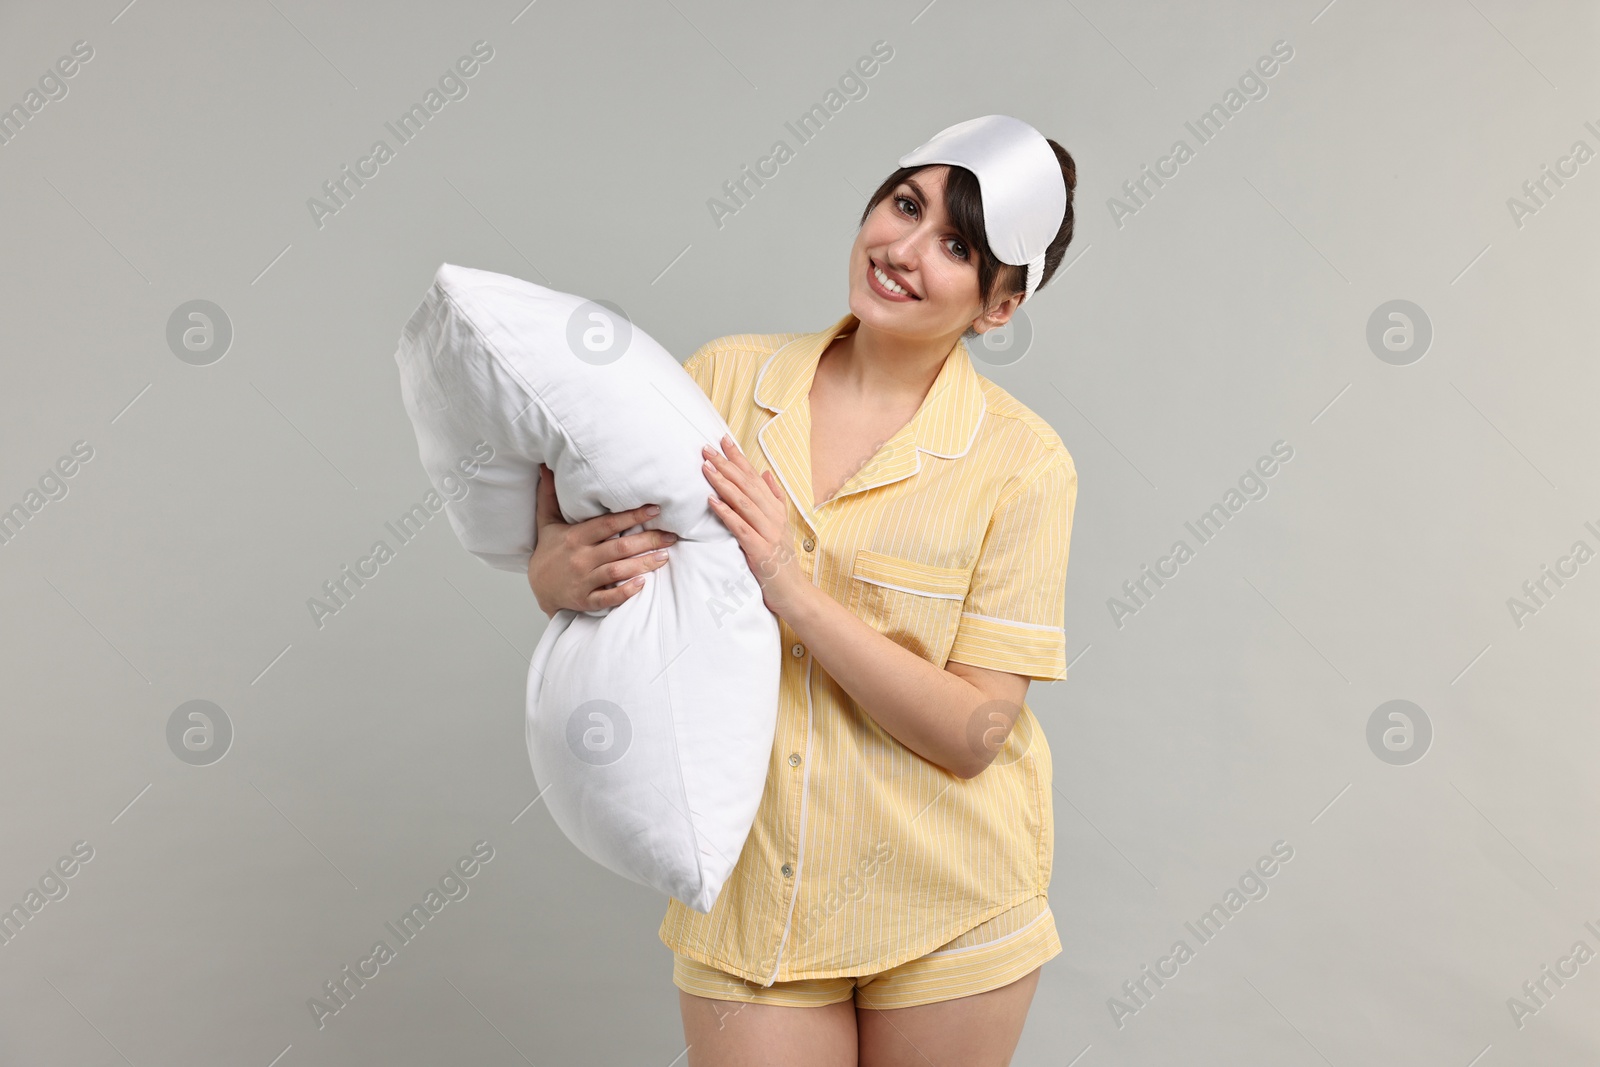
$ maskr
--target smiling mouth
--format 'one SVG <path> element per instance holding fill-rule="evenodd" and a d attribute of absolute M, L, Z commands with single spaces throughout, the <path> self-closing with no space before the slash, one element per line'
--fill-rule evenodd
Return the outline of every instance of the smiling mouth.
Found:
<path fill-rule="evenodd" d="M 876 282 L 891 294 L 912 300 L 917 300 L 921 298 L 899 283 L 895 281 L 869 257 L 869 270 Z"/>

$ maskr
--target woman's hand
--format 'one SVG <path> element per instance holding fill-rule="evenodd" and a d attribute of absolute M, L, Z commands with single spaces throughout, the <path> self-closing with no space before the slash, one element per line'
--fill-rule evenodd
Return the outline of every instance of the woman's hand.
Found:
<path fill-rule="evenodd" d="M 787 520 L 787 500 L 771 471 L 756 472 L 731 437 L 725 434 L 720 443 L 726 454 L 703 445 L 704 474 L 717 493 L 708 499 L 711 507 L 740 544 L 750 569 L 760 583 L 767 608 L 783 618 L 811 586 L 795 556 Z"/>
<path fill-rule="evenodd" d="M 678 536 L 668 531 L 648 530 L 621 537 L 613 536 L 654 516 L 659 510 L 653 504 L 622 512 L 604 514 L 573 525 L 563 522 L 551 470 L 541 463 L 536 510 L 537 539 L 528 567 L 528 580 L 541 609 L 550 617 L 562 609 L 585 611 L 618 605 L 644 587 L 642 574 L 666 564 L 666 546 L 676 542 Z M 626 579 L 633 579 L 612 589 L 605 586 Z"/>

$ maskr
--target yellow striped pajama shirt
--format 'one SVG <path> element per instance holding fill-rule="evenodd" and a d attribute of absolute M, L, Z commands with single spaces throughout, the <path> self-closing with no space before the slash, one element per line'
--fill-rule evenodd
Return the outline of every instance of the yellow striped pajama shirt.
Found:
<path fill-rule="evenodd" d="M 949 660 L 1045 680 L 1065 679 L 1064 586 L 1077 481 L 1073 460 L 1051 425 L 976 371 L 964 342 L 957 340 L 916 414 L 824 504 L 812 502 L 809 391 L 819 359 L 833 339 L 856 328 L 857 318 L 850 314 L 816 333 L 744 334 L 720 337 L 695 351 L 683 366 L 710 398 L 755 470 L 771 469 L 786 494 L 795 552 L 808 578 L 879 632 L 942 668 Z M 1050 746 L 1026 701 L 1001 751 L 981 774 L 965 780 L 916 754 L 878 725 L 811 655 L 781 618 L 782 662 L 776 734 L 759 811 L 736 866 L 708 915 L 671 900 L 658 935 L 674 951 L 757 984 L 878 972 L 932 952 L 1005 912 L 1021 924 L 1046 911 L 1053 855 Z"/>

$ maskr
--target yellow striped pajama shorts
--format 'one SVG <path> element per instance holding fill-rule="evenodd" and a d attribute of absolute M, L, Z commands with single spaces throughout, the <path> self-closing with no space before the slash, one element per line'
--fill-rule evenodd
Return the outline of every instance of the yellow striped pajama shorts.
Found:
<path fill-rule="evenodd" d="M 1063 951 L 1046 895 L 1041 895 L 995 916 L 926 955 L 874 974 L 793 980 L 761 986 L 674 951 L 673 984 L 689 994 L 715 999 L 789 1006 L 823 1006 L 854 998 L 858 1007 L 882 1010 L 913 1006 L 962 997 L 999 988 L 1019 979 Z"/>

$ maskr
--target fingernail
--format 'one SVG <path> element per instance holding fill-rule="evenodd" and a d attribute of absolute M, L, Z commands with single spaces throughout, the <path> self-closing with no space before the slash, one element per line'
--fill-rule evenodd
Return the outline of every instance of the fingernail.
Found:
<path fill-rule="evenodd" d="M 658 549 L 652 553 L 652 557 L 656 559 L 665 559 L 668 557 L 668 553 L 666 549 Z"/>
<path fill-rule="evenodd" d="M 676 534 L 668 533 L 664 535 L 665 541 L 669 544 L 674 543 L 679 539 Z"/>
<path fill-rule="evenodd" d="M 656 505 L 649 505 L 646 509 L 646 513 L 653 516 L 660 513 L 660 507 Z"/>

